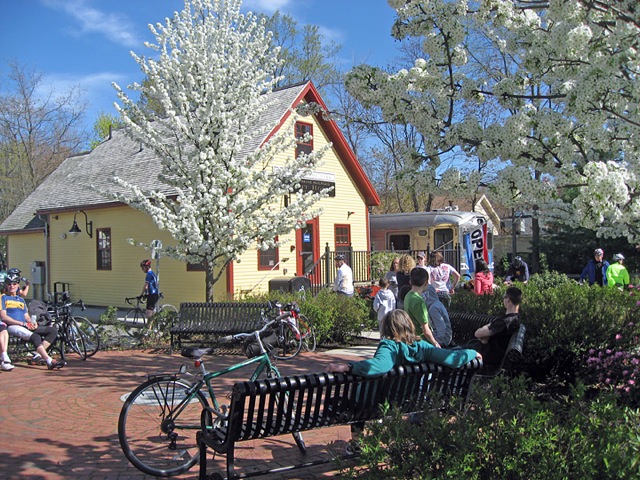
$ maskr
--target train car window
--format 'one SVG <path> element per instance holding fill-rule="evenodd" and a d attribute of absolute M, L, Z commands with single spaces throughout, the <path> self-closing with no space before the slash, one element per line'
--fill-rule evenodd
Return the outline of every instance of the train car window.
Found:
<path fill-rule="evenodd" d="M 434 232 L 434 248 L 437 249 L 441 247 L 445 246 L 445 248 L 453 248 L 453 229 L 436 229 Z"/>
<path fill-rule="evenodd" d="M 410 236 L 406 234 L 399 235 L 398 234 L 394 235 L 389 235 L 388 240 L 388 250 L 411 250 L 410 243 Z"/>

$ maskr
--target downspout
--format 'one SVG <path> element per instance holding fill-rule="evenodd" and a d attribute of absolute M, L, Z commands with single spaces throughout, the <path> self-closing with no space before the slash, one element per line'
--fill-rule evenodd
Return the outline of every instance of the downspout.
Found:
<path fill-rule="evenodd" d="M 50 242 L 49 219 L 49 215 L 46 215 L 43 219 L 43 215 L 37 214 L 39 219 L 44 222 L 44 233 L 43 233 L 45 240 L 45 284 L 41 293 L 42 297 L 41 300 L 45 301 L 46 297 L 46 293 L 51 291 L 50 284 Z"/>

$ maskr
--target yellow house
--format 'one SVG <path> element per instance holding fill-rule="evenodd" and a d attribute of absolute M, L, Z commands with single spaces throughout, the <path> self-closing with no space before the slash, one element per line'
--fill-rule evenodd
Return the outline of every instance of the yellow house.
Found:
<path fill-rule="evenodd" d="M 82 299 L 87 305 L 127 307 L 124 298 L 140 295 L 145 278 L 138 264 L 152 253 L 130 243 L 128 239 L 146 243 L 157 239 L 164 247 L 175 243 L 168 233 L 159 230 L 146 214 L 99 194 L 119 188 L 110 181 L 115 175 L 146 190 L 157 189 L 172 194 L 157 178 L 160 171 L 159 159 L 151 152 L 127 137 L 123 131 L 115 130 L 103 143 L 88 153 L 67 158 L 0 226 L 0 234 L 7 236 L 8 266 L 20 268 L 32 282 L 31 297 L 42 298 L 57 291 L 69 290 L 73 299 Z M 380 204 L 378 196 L 335 122 L 323 118 L 321 114 L 294 119 L 291 109 L 306 101 L 326 106 L 311 82 L 275 90 L 266 99 L 273 106 L 263 116 L 262 123 L 273 128 L 269 134 L 250 143 L 258 146 L 282 128 L 299 134 L 309 131 L 314 139 L 308 144 L 298 144 L 297 148 L 307 151 L 331 144 L 318 170 L 304 180 L 302 187 L 308 189 L 335 187 L 331 195 L 321 200 L 322 215 L 310 221 L 301 229 L 279 238 L 282 247 L 264 252 L 255 246 L 246 251 L 216 284 L 215 296 L 217 300 L 241 294 L 263 292 L 269 288 L 269 280 L 284 276 L 308 276 L 316 283 L 314 265 L 318 264 L 326 247 L 333 251 L 344 250 L 350 246 L 355 250 L 370 250 L 368 226 L 369 207 Z M 205 277 L 198 265 L 187 265 L 162 255 L 162 250 L 158 248 L 159 256 L 152 264 L 158 274 L 165 301 L 173 304 L 205 300 Z"/>

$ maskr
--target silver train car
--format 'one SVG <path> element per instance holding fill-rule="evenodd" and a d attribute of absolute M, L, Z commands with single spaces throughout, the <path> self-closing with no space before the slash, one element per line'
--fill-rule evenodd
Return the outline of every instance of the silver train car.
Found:
<path fill-rule="evenodd" d="M 453 266 L 462 274 L 471 276 L 474 270 L 475 259 L 483 258 L 493 270 L 493 227 L 482 213 L 451 210 L 436 210 L 438 211 L 390 214 L 370 215 L 370 230 L 371 248 L 375 251 L 396 251 L 400 253 L 421 251 L 430 252 L 437 249 L 442 252 L 446 262 Z"/>

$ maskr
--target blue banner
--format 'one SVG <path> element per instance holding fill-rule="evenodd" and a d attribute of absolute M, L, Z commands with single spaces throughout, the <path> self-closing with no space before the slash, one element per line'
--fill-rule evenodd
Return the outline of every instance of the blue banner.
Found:
<path fill-rule="evenodd" d="M 475 261 L 473 257 L 473 251 L 471 243 L 471 237 L 468 233 L 463 236 L 464 247 L 466 256 L 466 260 L 468 267 L 469 274 L 473 274 L 475 270 Z"/>

